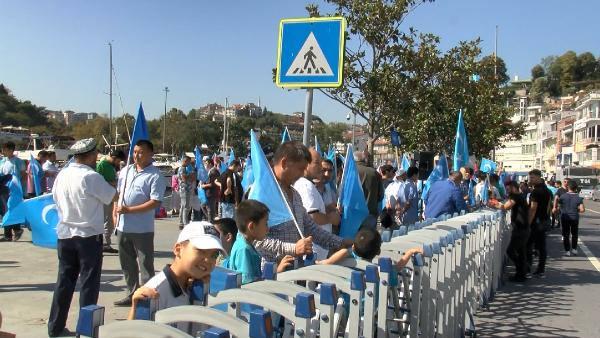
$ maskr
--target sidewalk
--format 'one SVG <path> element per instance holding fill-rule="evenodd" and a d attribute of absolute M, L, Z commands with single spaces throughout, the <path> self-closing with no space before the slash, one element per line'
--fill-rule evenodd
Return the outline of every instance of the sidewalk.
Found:
<path fill-rule="evenodd" d="M 476 317 L 477 333 L 480 337 L 600 337 L 600 274 L 580 249 L 578 255 L 574 257 L 563 256 L 562 236 L 559 229 L 554 229 L 548 238 L 548 259 L 545 279 L 531 278 L 524 284 L 505 282 L 489 305 L 489 310 L 479 312 Z M 597 216 L 587 213 L 581 221 L 580 230 L 580 241 L 593 243 L 600 240 L 597 231 Z M 515 270 L 511 265 L 506 271 L 511 275 Z"/>
<path fill-rule="evenodd" d="M 57 275 L 58 262 L 55 250 L 37 247 L 32 245 L 30 232 L 26 230 L 20 242 L 12 242 L 0 243 L 0 309 L 3 317 L 2 330 L 7 332 L 16 333 L 18 338 L 32 338 L 47 337 L 47 321 L 51 303 L 53 290 Z M 105 254 L 103 264 L 99 304 L 106 307 L 105 318 L 106 322 L 125 319 L 129 308 L 115 307 L 111 304 L 124 296 L 125 286 L 117 254 Z M 177 218 L 156 221 L 155 250 L 155 270 L 160 271 L 166 263 L 171 261 L 173 245 L 179 232 Z M 79 287 L 78 285 L 71 306 L 67 326 L 71 331 L 75 331 L 78 315 Z M 113 242 L 117 240 L 113 235 Z"/>

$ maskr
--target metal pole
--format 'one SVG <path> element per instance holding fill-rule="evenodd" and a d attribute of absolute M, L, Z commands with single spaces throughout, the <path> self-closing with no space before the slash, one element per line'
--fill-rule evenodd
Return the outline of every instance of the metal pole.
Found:
<path fill-rule="evenodd" d="M 497 54 L 498 36 L 498 25 L 496 25 L 495 28 L 495 40 L 494 59 L 494 71 L 495 79 L 497 79 Z"/>
<path fill-rule="evenodd" d="M 226 124 L 225 122 L 225 131 L 226 129 L 225 138 L 225 146 L 224 151 L 227 152 L 228 146 L 228 142 L 229 126 L 229 122 L 228 120 Z M 225 114 L 225 118 L 226 118 L 228 111 L 228 98 L 226 98 Z"/>
<path fill-rule="evenodd" d="M 108 43 L 109 47 L 109 58 L 110 62 L 109 67 L 109 76 L 110 80 L 109 89 L 109 142 L 113 144 L 112 140 L 113 121 L 112 110 L 112 94 L 113 74 L 112 69 L 113 71 L 112 60 L 112 43 L 110 42 Z M 109 151 L 110 149 L 110 145 L 112 144 L 109 144 Z"/>
<path fill-rule="evenodd" d="M 166 131 L 167 105 L 167 98 L 169 90 L 168 87 L 166 87 L 164 88 L 165 94 L 164 112 L 163 127 L 163 136 L 162 145 L 163 153 L 167 152 L 166 151 L 165 144 Z"/>
<path fill-rule="evenodd" d="M 307 89 L 305 105 L 304 124 L 303 144 L 307 147 L 311 146 L 310 145 L 310 129 L 312 118 L 312 114 L 313 92 L 313 88 Z"/>

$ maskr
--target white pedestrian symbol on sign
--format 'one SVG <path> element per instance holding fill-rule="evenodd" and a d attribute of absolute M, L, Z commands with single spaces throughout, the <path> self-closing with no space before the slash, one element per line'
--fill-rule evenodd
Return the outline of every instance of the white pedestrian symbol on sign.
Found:
<path fill-rule="evenodd" d="M 311 32 L 302 46 L 286 73 L 286 76 L 327 76 L 334 75 L 313 33 Z"/>

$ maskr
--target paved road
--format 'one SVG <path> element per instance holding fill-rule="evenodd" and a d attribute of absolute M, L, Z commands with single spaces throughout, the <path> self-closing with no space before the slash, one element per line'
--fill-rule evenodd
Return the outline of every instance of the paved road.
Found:
<path fill-rule="evenodd" d="M 600 337 L 600 265 L 595 257 L 600 257 L 600 203 L 586 201 L 587 212 L 583 216 L 580 223 L 579 254 L 575 257 L 563 257 L 562 237 L 559 230 L 553 230 L 548 240 L 549 258 L 547 262 L 546 279 L 531 279 L 524 285 L 507 282 L 501 287 L 494 300 L 490 304 L 489 311 L 480 312 L 477 316 L 478 334 L 482 337 Z M 515 271 L 509 266 L 508 272 Z"/>
<path fill-rule="evenodd" d="M 18 334 L 19 338 L 32 338 L 47 337 L 46 325 L 54 286 L 57 275 L 57 262 L 56 251 L 32 246 L 30 234 L 27 230 L 20 242 L 12 242 L 0 243 L 0 310 L 3 316 L 2 330 Z M 108 254 L 104 257 L 99 304 L 106 306 L 105 318 L 106 322 L 125 319 L 128 309 L 115 307 L 111 304 L 124 296 L 125 287 L 117 254 Z M 156 221 L 157 234 L 155 238 L 156 257 L 155 262 L 155 269 L 160 270 L 167 263 L 171 261 L 173 245 L 179 232 L 176 219 Z M 78 292 L 76 292 L 70 310 L 67 326 L 71 331 L 75 331 L 78 314 Z"/>

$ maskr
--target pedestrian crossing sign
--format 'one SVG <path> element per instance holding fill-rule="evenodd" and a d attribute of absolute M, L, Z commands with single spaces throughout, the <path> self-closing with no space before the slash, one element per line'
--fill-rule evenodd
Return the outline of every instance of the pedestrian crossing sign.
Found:
<path fill-rule="evenodd" d="M 307 88 L 311 87 L 324 88 L 333 88 L 341 86 L 343 79 L 342 73 L 343 68 L 345 33 L 346 23 L 344 17 L 324 17 L 320 18 L 286 19 L 280 20 L 276 80 L 277 86 L 287 88 Z"/>

